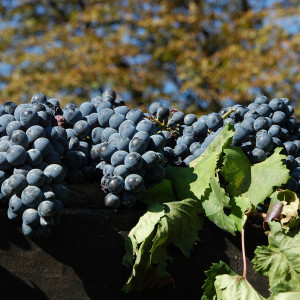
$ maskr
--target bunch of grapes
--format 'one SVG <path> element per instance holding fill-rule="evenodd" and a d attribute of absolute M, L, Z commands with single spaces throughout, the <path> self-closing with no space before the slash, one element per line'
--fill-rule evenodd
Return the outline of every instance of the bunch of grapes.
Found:
<path fill-rule="evenodd" d="M 56 98 L 47 99 L 45 95 L 38 93 L 33 96 L 30 103 L 17 105 L 10 101 L 0 107 L 0 177 L 1 191 L 0 198 L 2 203 L 8 203 L 8 217 L 13 220 L 23 220 L 22 229 L 25 235 L 44 237 L 48 236 L 52 227 L 58 225 L 63 211 L 63 204 L 68 200 L 69 190 L 64 184 L 64 180 L 69 183 L 98 182 L 99 186 L 107 193 L 104 202 L 106 206 L 115 209 L 121 207 L 132 207 L 136 201 L 142 199 L 146 190 L 163 179 L 165 174 L 163 167 L 165 163 L 164 157 L 162 153 L 165 143 L 163 136 L 157 134 L 158 129 L 155 123 L 146 118 L 142 111 L 137 109 L 129 109 L 122 100 L 116 100 L 116 95 L 114 91 L 108 90 L 101 95 L 83 103 L 77 108 L 75 104 L 69 102 L 63 109 Z"/>
<path fill-rule="evenodd" d="M 145 190 L 164 179 L 165 172 L 163 167 L 165 162 L 162 153 L 165 143 L 164 139 L 161 135 L 157 134 L 157 128 L 155 123 L 146 118 L 143 112 L 138 109 L 130 109 L 126 106 L 116 102 L 116 96 L 114 92 L 110 91 L 103 95 L 109 95 L 110 97 L 95 98 L 91 100 L 91 103 L 85 102 L 79 107 L 94 105 L 93 109 L 94 113 L 88 115 L 87 118 L 93 114 L 95 117 L 94 126 L 90 126 L 85 135 L 91 130 L 92 147 L 90 153 L 93 160 L 97 162 L 96 171 L 101 175 L 101 187 L 107 194 L 104 201 L 107 207 L 116 208 L 122 206 L 131 208 L 138 200 L 143 198 Z M 85 126 L 88 128 L 88 124 L 84 121 Z M 74 130 L 78 123 L 75 123 Z"/>
<path fill-rule="evenodd" d="M 233 124 L 236 130 L 231 145 L 239 146 L 253 164 L 261 162 L 271 155 L 276 147 L 283 147 L 287 156 L 285 163 L 290 170 L 291 178 L 285 187 L 300 194 L 300 126 L 292 116 L 294 111 L 287 98 L 276 98 L 270 101 L 265 96 L 260 96 L 247 106 L 237 104 L 232 107 L 223 108 L 219 113 L 211 113 L 198 118 L 193 114 L 185 115 L 182 111 L 172 110 L 158 102 L 152 103 L 149 107 L 149 113 L 144 113 L 138 109 L 131 109 L 125 105 L 124 101 L 116 99 L 116 92 L 107 89 L 103 94 L 83 103 L 78 107 L 70 102 L 62 108 L 58 100 L 54 98 L 49 99 L 42 93 L 34 94 L 30 103 L 17 105 L 10 101 L 0 107 L 0 180 L 1 188 L 0 199 L 1 203 L 8 203 L 8 217 L 13 220 L 23 220 L 22 229 L 25 235 L 47 237 L 50 233 L 52 227 L 58 225 L 66 202 L 69 196 L 69 190 L 64 183 L 79 184 L 86 182 L 96 183 L 106 193 L 104 205 L 115 210 L 122 207 L 130 208 L 144 197 L 145 191 L 163 180 L 165 175 L 164 165 L 187 167 L 192 160 L 199 157 L 227 123 Z"/>
<path fill-rule="evenodd" d="M 55 119 L 52 113 L 47 113 L 45 106 L 40 106 L 34 99 L 44 95 L 35 94 L 32 105 L 24 104 L 17 106 L 12 102 L 5 103 L 0 109 L 0 173 L 1 193 L 0 195 L 1 203 L 8 203 L 8 209 L 7 214 L 10 220 L 22 221 L 22 229 L 24 234 L 32 236 L 46 237 L 50 234 L 52 226 L 57 226 L 60 222 L 60 218 L 64 209 L 63 203 L 68 196 L 69 192 L 68 188 L 62 184 L 65 177 L 65 170 L 60 164 L 64 149 L 54 126 Z"/>
<path fill-rule="evenodd" d="M 254 101 L 246 107 L 241 105 L 236 105 L 231 108 L 225 108 L 221 114 L 225 111 L 229 111 L 229 115 L 224 121 L 225 124 L 229 122 L 235 126 L 236 131 L 233 140 L 233 145 L 240 146 L 249 159 L 253 164 L 261 162 L 271 155 L 276 147 L 284 147 L 284 152 L 287 156 L 285 163 L 290 172 L 291 178 L 285 187 L 299 194 L 300 192 L 300 131 L 300 125 L 293 116 L 294 110 L 290 103 L 289 99 L 285 98 L 275 98 L 270 101 L 266 96 L 259 96 Z"/>
<path fill-rule="evenodd" d="M 203 115 L 198 118 L 193 114 L 185 115 L 182 111 L 171 110 L 157 102 L 151 104 L 149 108 L 149 113 L 148 117 L 156 122 L 163 123 L 161 134 L 166 138 L 166 146 L 163 152 L 167 163 L 174 166 L 187 166 L 193 160 L 199 157 L 227 123 L 231 123 L 235 128 L 235 132 L 232 143 L 233 146 L 239 146 L 247 156 L 251 163 L 255 164 L 263 161 L 272 154 L 276 147 L 284 147 L 284 152 L 287 156 L 285 163 L 290 172 L 291 178 L 285 187 L 300 194 L 300 125 L 293 116 L 294 110 L 288 98 L 277 98 L 270 100 L 264 96 L 258 96 L 253 102 L 247 106 L 239 104 L 221 109 L 218 113 L 211 113 L 207 115 Z"/>
<path fill-rule="evenodd" d="M 166 146 L 163 151 L 167 163 L 173 166 L 187 166 L 193 160 L 200 156 L 205 150 L 210 143 L 222 128 L 224 123 L 222 117 L 216 113 L 212 113 L 206 116 L 202 116 L 198 119 L 195 114 L 189 114 L 185 115 L 183 112 L 175 110 L 170 111 L 167 107 L 162 105 L 158 102 L 155 102 L 150 105 L 148 118 L 160 124 L 160 134 L 166 139 Z"/>

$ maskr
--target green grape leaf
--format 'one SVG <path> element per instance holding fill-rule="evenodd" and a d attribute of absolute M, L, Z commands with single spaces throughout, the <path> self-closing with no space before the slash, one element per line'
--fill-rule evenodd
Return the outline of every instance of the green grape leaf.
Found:
<path fill-rule="evenodd" d="M 231 146 L 224 149 L 225 156 L 221 173 L 224 178 L 228 183 L 227 187 L 227 191 L 233 196 L 238 196 L 242 194 L 247 191 L 250 186 L 251 180 L 251 166 L 250 162 L 240 147 Z"/>
<path fill-rule="evenodd" d="M 287 156 L 280 154 L 281 148 L 276 148 L 273 154 L 263 162 L 256 164 L 251 167 L 251 183 L 249 188 L 247 192 L 242 195 L 247 197 L 252 204 L 256 207 L 259 203 L 263 203 L 267 197 L 269 197 L 273 192 L 273 187 L 279 187 L 287 182 L 289 178 L 289 171 L 283 163 L 282 160 Z"/>
<path fill-rule="evenodd" d="M 206 156 L 198 163 L 194 169 L 194 172 L 197 176 L 198 180 L 193 182 L 190 184 L 190 188 L 191 192 L 195 195 L 196 199 L 201 199 L 205 192 L 209 187 L 211 179 L 215 176 L 215 174 L 218 162 L 220 155 L 220 153 L 216 152 L 211 152 Z"/>
<path fill-rule="evenodd" d="M 278 294 L 275 296 L 270 298 L 270 300 L 272 299 L 273 300 L 295 300 L 300 299 L 300 292 L 286 292 Z"/>
<path fill-rule="evenodd" d="M 158 184 L 157 184 L 148 190 L 146 196 L 143 200 L 144 203 L 148 204 L 155 203 L 155 202 L 162 203 L 176 201 L 176 197 L 173 192 L 171 180 L 165 179 L 163 181 Z"/>
<path fill-rule="evenodd" d="M 200 215 L 202 208 L 201 203 L 193 199 L 183 199 L 185 200 L 161 204 L 150 205 L 150 210 L 145 215 L 141 217 L 138 223 L 130 232 L 126 245 L 126 253 L 123 259 L 123 263 L 128 267 L 132 267 L 132 273 L 128 280 L 123 287 L 124 292 L 140 291 L 147 286 L 160 285 L 158 284 L 172 282 L 171 276 L 166 269 L 168 261 L 172 259 L 166 248 L 171 244 L 175 245 L 184 255 L 188 257 L 191 249 L 199 239 L 198 232 L 202 227 L 204 217 Z"/>
<path fill-rule="evenodd" d="M 216 299 L 216 292 L 214 284 L 215 282 L 216 276 L 220 275 L 227 274 L 234 276 L 238 276 L 237 275 L 227 264 L 222 261 L 218 262 L 220 263 L 213 263 L 210 269 L 204 272 L 207 277 L 203 286 L 202 285 L 203 292 L 204 290 L 201 300 L 207 300 Z"/>
<path fill-rule="evenodd" d="M 155 235 L 154 229 L 142 242 L 134 252 L 129 253 L 128 251 L 132 250 L 132 248 L 129 244 L 131 240 L 128 238 L 126 245 L 126 249 L 127 253 L 125 255 L 123 259 L 123 264 L 128 266 L 128 258 L 125 256 L 135 256 L 130 260 L 134 261 L 132 268 L 132 273 L 123 287 L 123 292 L 128 293 L 135 290 L 139 291 L 144 288 L 149 277 L 153 274 L 153 270 L 151 266 L 150 258 L 149 253 L 152 243 L 152 241 Z"/>
<path fill-rule="evenodd" d="M 209 186 L 210 179 L 214 176 L 219 158 L 220 153 L 215 152 L 211 152 L 206 156 L 201 159 L 195 168 L 186 168 L 166 167 L 166 178 L 172 182 L 172 187 L 175 194 L 179 200 L 188 198 L 199 199 L 203 196 L 205 191 Z"/>
<path fill-rule="evenodd" d="M 242 196 L 238 196 L 240 197 L 234 197 L 230 199 L 231 214 L 228 216 L 235 222 L 237 229 L 237 230 L 241 232 L 247 220 L 247 216 L 245 213 L 249 210 L 250 210 L 252 205 L 248 199 Z"/>
<path fill-rule="evenodd" d="M 218 133 L 218 134 L 215 138 L 209 145 L 201 156 L 194 160 L 190 162 L 189 167 L 195 167 L 202 159 L 204 157 L 210 153 L 212 152 L 216 152 L 220 154 L 222 153 L 224 148 L 228 146 L 232 143 L 232 138 L 234 134 L 235 130 L 233 125 L 229 123 Z"/>
<path fill-rule="evenodd" d="M 148 207 L 148 211 L 140 218 L 138 223 L 130 232 L 127 240 L 125 245 L 126 253 L 123 258 L 123 264 L 128 267 L 133 264 L 134 256 L 138 253 L 140 244 L 144 241 L 151 235 L 154 230 L 156 225 L 160 219 L 164 214 L 163 206 L 158 203 L 154 203 Z"/>
<path fill-rule="evenodd" d="M 255 251 L 255 256 L 253 260 L 254 267 L 257 272 L 265 276 L 269 276 L 270 288 L 270 292 L 277 293 L 289 291 L 300 291 L 300 257 L 299 253 L 300 245 L 300 238 L 299 227 L 294 235 L 286 235 L 279 222 L 269 222 L 270 230 L 269 239 L 269 246 L 258 246 Z"/>
<path fill-rule="evenodd" d="M 225 214 L 224 209 L 230 207 L 229 203 L 231 199 L 226 195 L 225 190 L 221 187 L 219 182 L 217 178 L 213 176 L 210 181 L 210 190 L 208 191 L 209 195 L 208 197 L 204 197 L 205 200 L 201 203 L 205 212 L 206 217 L 207 217 L 219 227 L 229 232 L 235 236 L 236 227 L 235 222 Z"/>
<path fill-rule="evenodd" d="M 217 275 L 215 282 L 215 286 L 217 297 L 217 299 L 228 300 L 246 300 L 244 299 L 251 300 L 264 300 L 265 298 L 260 295 L 245 279 L 239 276 L 233 276 L 227 274 L 223 275 Z"/>
<path fill-rule="evenodd" d="M 189 198 L 196 198 L 194 194 L 190 191 L 190 186 L 192 182 L 197 182 L 198 176 L 194 173 L 194 169 L 190 168 L 176 167 L 171 167 L 169 166 L 165 168 L 166 175 L 166 179 L 169 180 L 172 184 L 172 188 L 174 193 L 178 200 Z"/>

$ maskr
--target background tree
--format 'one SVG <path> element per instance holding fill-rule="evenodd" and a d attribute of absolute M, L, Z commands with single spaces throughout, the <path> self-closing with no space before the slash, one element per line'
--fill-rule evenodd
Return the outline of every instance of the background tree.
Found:
<path fill-rule="evenodd" d="M 155 99 L 165 100 L 188 111 L 215 110 L 234 101 L 245 103 L 252 100 L 259 92 L 271 97 L 286 97 L 297 99 L 300 93 L 299 51 L 300 39 L 300 9 L 297 0 L 284 1 L 232 0 L 213 1 L 189 0 L 145 0 L 141 1 L 125 0 L 108 1 L 80 0 L 14 0 L 0 0 L 0 79 L 1 99 L 5 101 L 12 100 L 17 102 L 28 101 L 34 92 L 41 92 L 64 101 L 85 101 L 108 87 L 115 89 L 118 94 L 133 105 L 143 106 Z"/>

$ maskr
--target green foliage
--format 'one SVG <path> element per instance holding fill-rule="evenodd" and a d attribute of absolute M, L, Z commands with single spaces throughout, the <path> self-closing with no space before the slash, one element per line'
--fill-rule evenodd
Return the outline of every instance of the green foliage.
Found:
<path fill-rule="evenodd" d="M 237 196 L 242 194 L 247 191 L 250 185 L 251 181 L 251 165 L 249 160 L 243 152 L 240 147 L 229 147 L 224 150 L 225 156 L 222 170 L 222 174 L 224 178 L 228 183 L 227 188 L 228 192 L 233 196 Z"/>
<path fill-rule="evenodd" d="M 299 285 L 299 269 L 300 264 L 298 234 L 296 238 L 292 236 L 295 220 L 299 220 L 298 212 L 299 200 L 294 193 L 284 190 L 274 192 L 274 188 L 279 187 L 288 181 L 289 171 L 283 163 L 284 155 L 280 154 L 281 149 L 276 149 L 272 155 L 262 163 L 251 166 L 247 158 L 239 148 L 230 146 L 232 136 L 234 132 L 231 125 L 227 125 L 199 158 L 192 163 L 193 167 L 187 168 L 180 168 L 168 167 L 166 171 L 166 179 L 148 192 L 145 202 L 150 204 L 148 212 L 141 218 L 136 226 L 130 233 L 126 245 L 126 254 L 123 260 L 125 265 L 132 268 L 132 273 L 124 287 L 124 292 L 140 291 L 147 286 L 169 284 L 173 279 L 167 270 L 168 264 L 172 259 L 167 248 L 171 243 L 177 247 L 187 258 L 193 246 L 199 239 L 198 232 L 202 227 L 204 216 L 221 228 L 233 234 L 237 231 L 243 231 L 249 214 L 256 212 L 256 204 L 263 203 L 270 196 L 271 204 L 281 202 L 284 208 L 280 223 L 272 224 L 268 247 L 258 247 L 254 261 L 257 270 L 261 273 L 270 277 L 272 297 L 282 292 L 299 292 L 294 286 Z M 236 274 L 224 263 L 214 264 L 207 274 L 208 278 L 205 282 L 203 299 L 228 299 L 235 295 L 235 299 L 264 299 L 253 288 L 246 279 Z M 289 230 L 289 236 L 281 230 L 281 225 Z"/>
<path fill-rule="evenodd" d="M 214 263 L 210 269 L 205 272 L 207 278 L 203 287 L 204 292 L 201 300 L 218 300 L 216 299 L 229 300 L 233 299 L 236 300 L 242 300 L 246 299 L 253 300 L 261 300 L 265 299 L 254 289 L 246 279 L 238 275 L 224 262 L 220 261 L 219 263 Z"/>
<path fill-rule="evenodd" d="M 263 203 L 266 198 L 270 196 L 273 192 L 274 187 L 279 187 L 287 182 L 289 178 L 289 171 L 286 167 L 282 162 L 285 157 L 285 155 L 280 154 L 282 148 L 276 148 L 273 154 L 269 158 L 262 162 L 254 165 L 251 169 L 251 183 L 248 190 L 245 195 L 249 200 L 255 207 L 260 203 Z"/>
<path fill-rule="evenodd" d="M 210 269 L 205 272 L 207 278 L 205 281 L 205 283 L 202 288 L 204 292 L 202 297 L 201 300 L 207 300 L 216 299 L 216 290 L 214 285 L 216 277 L 219 275 L 222 275 L 227 274 L 232 276 L 236 276 L 237 275 L 227 264 L 222 261 L 218 262 L 220 263 L 213 263 Z"/>
<path fill-rule="evenodd" d="M 247 217 L 246 212 L 248 212 L 251 210 L 252 206 L 250 202 L 247 198 L 242 196 L 237 196 L 239 197 L 234 197 L 230 199 L 231 214 L 228 216 L 235 222 L 237 229 L 237 230 L 241 232 L 247 220 Z"/>
<path fill-rule="evenodd" d="M 245 300 L 243 299 L 252 300 L 261 300 L 265 299 L 252 287 L 248 281 L 243 278 L 239 276 L 233 276 L 227 274 L 216 276 L 215 284 L 217 299 L 228 300 L 233 300 L 231 299 L 240 300 Z"/>
<path fill-rule="evenodd" d="M 295 292 L 300 292 L 300 257 L 299 253 L 300 245 L 300 235 L 299 228 L 293 234 L 287 235 L 278 222 L 270 222 L 269 225 L 271 230 L 269 236 L 269 246 L 259 246 L 255 251 L 255 256 L 253 260 L 254 266 L 256 271 L 261 274 L 269 277 L 270 287 L 270 291 L 275 294 L 292 291 Z"/>
<path fill-rule="evenodd" d="M 234 127 L 232 124 L 228 123 L 215 138 L 211 144 L 207 147 L 205 151 L 201 156 L 194 160 L 190 162 L 189 167 L 195 168 L 198 164 L 204 157 L 212 152 L 217 152 L 220 156 L 224 148 L 228 147 L 231 144 L 232 140 L 233 135 L 234 137 L 234 131 L 235 133 Z"/>
<path fill-rule="evenodd" d="M 123 259 L 123 263 L 127 266 L 132 266 L 132 273 L 123 289 L 125 292 L 140 291 L 147 285 L 151 285 L 158 284 L 164 280 L 169 283 L 170 275 L 167 270 L 167 263 L 171 258 L 168 253 L 167 248 L 171 243 L 179 248 L 182 253 L 187 257 L 195 242 L 199 240 L 198 235 L 198 231 L 202 228 L 203 218 L 198 215 L 201 211 L 201 205 L 192 199 L 186 199 L 181 201 L 162 204 L 155 204 L 150 206 L 149 210 L 145 215 L 141 217 L 136 227 L 131 230 L 126 245 L 126 253 Z"/>
<path fill-rule="evenodd" d="M 230 207 L 229 203 L 230 199 L 225 193 L 225 189 L 221 188 L 220 184 L 215 176 L 213 176 L 210 181 L 210 188 L 209 195 L 202 203 L 205 213 L 206 217 L 216 224 L 219 227 L 229 232 L 235 236 L 236 227 L 235 222 L 225 214 L 224 209 Z"/>
<path fill-rule="evenodd" d="M 159 203 L 163 203 L 175 201 L 177 200 L 175 195 L 174 195 L 172 187 L 172 183 L 169 179 L 164 179 L 162 182 L 156 185 L 149 189 L 147 193 L 145 198 L 142 200 L 147 204 L 149 204 L 157 202 Z"/>
<path fill-rule="evenodd" d="M 276 297 L 271 297 L 270 300 L 291 300 L 300 299 L 300 292 L 284 292 L 286 293 L 281 293 L 275 296 Z"/>
<path fill-rule="evenodd" d="M 237 0 L 229 1 L 165 1 L 151 0 L 135 1 L 131 0 L 125 1 L 62 0 L 58 1 L 8 1 L 0 0 L 0 20 L 2 25 L 0 31 L 0 61 L 10 65 L 8 74 L 0 72 L 1 97 L 3 101 L 15 101 L 28 100 L 34 92 L 40 91 L 48 95 L 70 101 L 79 102 L 90 99 L 90 92 L 99 93 L 99 89 L 109 86 L 119 92 L 128 92 L 133 105 L 145 105 L 154 99 L 163 98 L 173 102 L 175 106 L 184 105 L 188 110 L 199 112 L 203 108 L 200 99 L 208 100 L 209 110 L 216 110 L 229 98 L 244 104 L 255 97 L 257 89 L 271 97 L 285 97 L 298 99 L 299 92 L 295 87 L 300 75 L 296 68 L 295 60 L 298 54 L 299 33 L 289 33 L 282 28 L 280 20 L 290 20 L 299 15 L 299 8 L 296 1 L 273 1 L 265 5 L 258 1 Z M 166 81 L 174 89 L 165 89 Z"/>

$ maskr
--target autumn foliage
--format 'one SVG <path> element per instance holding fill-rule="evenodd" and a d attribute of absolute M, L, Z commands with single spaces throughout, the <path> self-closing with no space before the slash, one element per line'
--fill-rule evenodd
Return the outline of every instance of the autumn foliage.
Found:
<path fill-rule="evenodd" d="M 107 87 L 113 88 L 126 100 L 131 100 L 130 105 L 144 106 L 154 99 L 163 99 L 188 111 L 198 112 L 205 109 L 214 110 L 232 100 L 245 104 L 261 93 L 271 97 L 287 97 L 296 100 L 300 95 L 299 48 L 300 43 L 299 26 L 299 18 L 300 10 L 295 1 L 265 1 L 232 0 L 216 1 L 151 0 L 136 1 L 130 0 L 103 1 L 83 0 L 68 0 L 46 1 L 28 0 L 8 1 L 0 0 L 0 88 L 1 100 L 19 102 L 26 101 L 37 91 L 64 101 L 85 101 Z"/>

